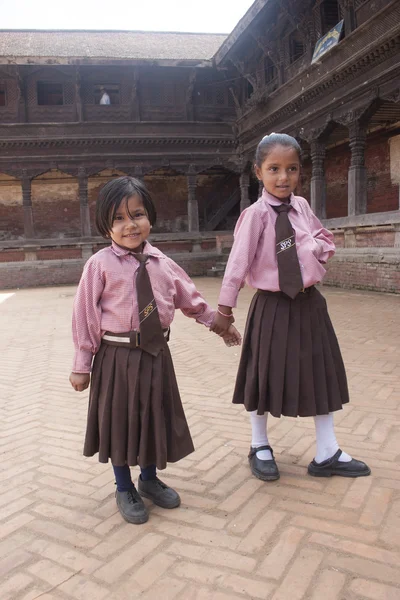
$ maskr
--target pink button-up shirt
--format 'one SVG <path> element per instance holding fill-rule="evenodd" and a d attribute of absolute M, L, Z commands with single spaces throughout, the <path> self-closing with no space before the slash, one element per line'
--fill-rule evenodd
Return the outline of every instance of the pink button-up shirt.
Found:
<path fill-rule="evenodd" d="M 75 352 L 72 371 L 78 373 L 87 373 L 91 371 L 92 360 L 99 348 L 102 336 L 107 331 L 121 333 L 139 329 L 138 309 L 136 289 L 136 277 L 140 262 L 131 254 L 114 243 L 110 247 L 100 250 L 86 262 L 74 302 L 72 327 Z M 173 320 L 175 309 L 181 309 L 183 313 L 208 327 L 212 324 L 216 312 L 205 301 L 183 269 L 159 250 L 147 242 L 144 251 L 150 257 L 147 267 L 159 313 L 162 328 L 168 328 Z"/>
<path fill-rule="evenodd" d="M 275 223 L 278 213 L 271 207 L 281 205 L 280 201 L 264 190 L 260 199 L 242 212 L 236 226 L 234 234 L 234 243 L 229 258 L 219 297 L 219 304 L 231 307 L 236 307 L 238 294 L 245 281 L 252 287 L 272 291 L 279 291 L 279 281 L 276 248 Z M 335 246 L 333 240 L 333 234 L 323 227 L 305 199 L 292 194 L 291 201 L 293 208 L 288 215 L 295 233 L 296 246 L 301 270 L 304 287 L 308 287 L 321 281 L 326 272 L 321 263 L 325 263 L 335 252 Z"/>

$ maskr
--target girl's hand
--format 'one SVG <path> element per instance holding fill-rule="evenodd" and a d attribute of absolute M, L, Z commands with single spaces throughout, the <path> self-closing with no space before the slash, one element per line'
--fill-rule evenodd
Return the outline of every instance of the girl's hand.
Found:
<path fill-rule="evenodd" d="M 219 335 L 225 334 L 228 330 L 230 326 L 235 320 L 233 316 L 231 308 L 227 307 L 219 306 L 218 313 L 217 311 L 212 324 L 209 330 Z"/>
<path fill-rule="evenodd" d="M 221 335 L 220 337 L 222 337 L 225 343 L 228 347 L 236 346 L 240 346 L 242 341 L 242 338 L 239 332 L 236 328 L 235 326 L 231 325 L 226 333 Z"/>
<path fill-rule="evenodd" d="M 74 373 L 73 371 L 70 375 L 69 380 L 72 386 L 75 390 L 76 391 L 81 392 L 88 388 L 88 387 L 90 383 L 90 373 Z"/>

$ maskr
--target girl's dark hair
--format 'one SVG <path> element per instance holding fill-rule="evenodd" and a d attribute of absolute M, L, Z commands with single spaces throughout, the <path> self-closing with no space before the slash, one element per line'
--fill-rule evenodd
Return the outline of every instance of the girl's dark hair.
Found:
<path fill-rule="evenodd" d="M 272 133 L 262 138 L 257 147 L 255 157 L 255 163 L 260 169 L 262 164 L 268 155 L 275 146 L 279 145 L 295 149 L 298 154 L 299 160 L 301 160 L 301 148 L 299 144 L 295 138 L 289 135 L 280 133 Z"/>
<path fill-rule="evenodd" d="M 114 218 L 122 202 L 125 202 L 129 216 L 131 216 L 128 209 L 128 199 L 134 195 L 138 195 L 142 202 L 151 225 L 154 225 L 156 221 L 156 210 L 150 194 L 147 188 L 143 182 L 135 178 L 128 176 L 123 176 L 112 180 L 105 184 L 100 191 L 96 205 L 96 225 L 99 232 L 103 237 L 108 237 L 113 225 Z"/>

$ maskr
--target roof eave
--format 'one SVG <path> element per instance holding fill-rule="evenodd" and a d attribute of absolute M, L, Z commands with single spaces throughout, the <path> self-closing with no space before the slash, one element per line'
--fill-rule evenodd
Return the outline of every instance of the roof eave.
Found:
<path fill-rule="evenodd" d="M 146 58 L 115 58 L 93 57 L 59 57 L 13 56 L 0 56 L 0 65 L 26 65 L 63 66 L 67 65 L 76 66 L 148 66 L 171 67 L 200 67 L 198 68 L 212 67 L 213 63 L 212 59 L 168 59 Z"/>
<path fill-rule="evenodd" d="M 271 2 L 273 0 L 255 0 L 254 2 L 221 46 L 214 56 L 213 59 L 216 66 L 223 66 L 224 61 L 228 59 L 228 56 L 243 34 L 258 15 L 267 3 Z"/>

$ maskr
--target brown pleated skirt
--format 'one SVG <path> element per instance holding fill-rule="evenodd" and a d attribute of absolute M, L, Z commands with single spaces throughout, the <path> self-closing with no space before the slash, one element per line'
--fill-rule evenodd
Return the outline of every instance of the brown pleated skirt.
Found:
<path fill-rule="evenodd" d="M 109 345 L 103 342 L 94 360 L 90 392 L 86 435 L 83 454 L 88 457 L 98 453 L 100 462 L 105 463 L 110 459 L 115 466 L 131 465 L 144 467 L 154 464 L 160 469 L 164 469 L 168 462 L 175 462 L 195 451 L 184 412 L 178 388 L 170 351 L 166 343 L 156 358 L 140 349 Z"/>
<path fill-rule="evenodd" d="M 326 300 L 315 287 L 311 287 L 304 293 L 299 293 L 294 300 L 280 292 L 266 292 L 259 290 L 253 298 L 249 311 L 233 400 L 234 404 L 244 404 L 247 411 L 270 412 L 274 417 L 287 416 L 312 416 L 324 414 L 341 409 L 342 405 L 349 402 L 349 395 L 345 370 L 337 338 L 328 314 Z"/>

